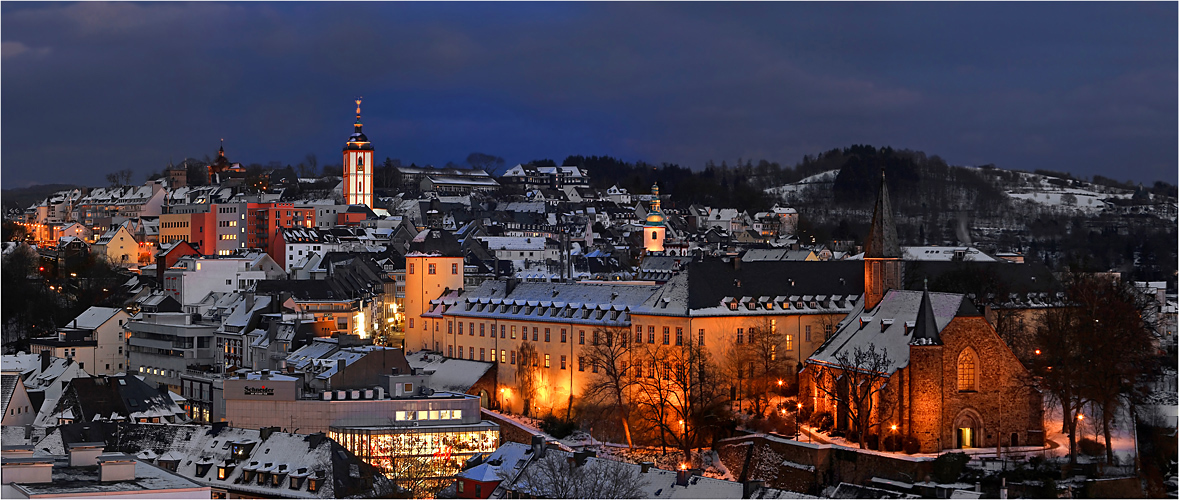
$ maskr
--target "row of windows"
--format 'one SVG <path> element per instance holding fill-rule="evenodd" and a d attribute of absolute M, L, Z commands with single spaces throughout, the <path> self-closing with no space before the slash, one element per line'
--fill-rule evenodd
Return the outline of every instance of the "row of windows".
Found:
<path fill-rule="evenodd" d="M 237 238 L 237 234 L 223 234 L 218 238 L 221 240 L 236 240 Z"/>
<path fill-rule="evenodd" d="M 462 410 L 455 409 L 453 410 L 430 410 L 408 411 L 396 411 L 395 416 L 395 421 L 449 420 L 462 419 Z"/>
<path fill-rule="evenodd" d="M 219 221 L 218 225 L 220 226 L 218 227 L 237 227 L 237 222 L 238 221 L 235 220 L 231 221 Z"/>
<path fill-rule="evenodd" d="M 427 271 L 429 275 L 434 275 L 438 273 L 436 268 L 437 264 L 433 263 L 429 263 Z M 458 275 L 458 263 L 451 263 L 451 275 Z M 415 266 L 413 262 L 408 264 L 407 274 L 415 274 Z"/>
<path fill-rule="evenodd" d="M 185 228 L 189 227 L 189 221 L 179 221 L 177 222 L 161 222 L 161 228 Z"/>

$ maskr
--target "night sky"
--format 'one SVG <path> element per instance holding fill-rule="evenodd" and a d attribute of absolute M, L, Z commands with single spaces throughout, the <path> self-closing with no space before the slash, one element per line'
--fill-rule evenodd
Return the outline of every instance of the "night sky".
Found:
<path fill-rule="evenodd" d="M 130 167 L 137 183 L 172 160 L 215 154 L 221 137 L 232 162 L 297 164 L 313 152 L 322 164 L 337 164 L 354 119 L 354 97 L 363 96 L 364 129 L 381 161 L 387 156 L 418 165 L 460 163 L 475 150 L 504 157 L 509 164 L 574 154 L 603 155 L 699 168 L 709 160 L 765 159 L 792 166 L 805 155 L 859 143 L 922 150 L 955 164 L 1066 171 L 1083 176 L 1098 174 L 1122 180 L 1176 182 L 1179 145 L 1178 3 L 395 3 L 93 3 L 61 4 L 4 2 L 0 9 L 2 48 L 0 181 L 5 188 L 57 182 L 103 185 L 105 173 Z"/>

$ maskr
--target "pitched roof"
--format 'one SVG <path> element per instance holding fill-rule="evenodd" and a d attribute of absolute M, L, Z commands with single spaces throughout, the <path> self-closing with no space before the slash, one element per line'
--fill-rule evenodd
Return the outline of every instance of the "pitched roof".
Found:
<path fill-rule="evenodd" d="M 977 310 L 960 294 L 899 290 L 890 290 L 875 308 L 865 312 L 862 298 L 856 307 L 839 325 L 835 334 L 808 358 L 807 363 L 839 365 L 838 357 L 843 353 L 851 353 L 857 348 L 865 350 L 874 346 L 877 352 L 886 351 L 890 362 L 885 372 L 890 374 L 909 365 L 910 344 L 913 339 L 917 319 L 927 297 L 929 308 L 925 315 L 925 320 L 939 334 L 954 317 L 977 315 Z"/>
<path fill-rule="evenodd" d="M 19 375 L 4 373 L 0 382 L 0 416 L 7 414 L 8 405 L 15 392 L 16 386 L 19 382 Z"/>
<path fill-rule="evenodd" d="M 99 327 L 108 321 L 122 309 L 92 306 L 75 318 L 70 324 L 71 327 L 86 329 L 94 329 Z"/>
<path fill-rule="evenodd" d="M 836 296 L 860 295 L 863 291 L 863 263 L 840 261 L 767 261 L 741 262 L 739 268 L 732 263 L 717 259 L 706 259 L 690 263 L 688 269 L 689 293 L 688 308 L 695 309 L 718 306 L 724 297 L 763 296 L 819 295 Z"/>
<path fill-rule="evenodd" d="M 935 317 L 931 303 L 928 290 L 924 290 L 922 295 L 921 302 L 913 330 L 910 345 L 942 345 L 942 343 L 936 323 Z"/>

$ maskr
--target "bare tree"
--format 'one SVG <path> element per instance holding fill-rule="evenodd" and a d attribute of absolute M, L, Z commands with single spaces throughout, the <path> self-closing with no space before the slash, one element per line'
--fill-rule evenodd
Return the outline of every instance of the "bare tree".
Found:
<path fill-rule="evenodd" d="M 130 169 L 123 169 L 116 172 L 118 176 L 121 185 L 130 185 L 133 177 L 133 171 Z"/>
<path fill-rule="evenodd" d="M 744 357 L 748 362 L 748 374 L 749 380 L 747 396 L 753 403 L 755 413 L 764 416 L 769 404 L 771 392 L 781 387 L 777 382 L 784 379 L 788 369 L 785 365 L 785 335 L 778 330 L 772 319 L 765 318 L 749 329 Z"/>
<path fill-rule="evenodd" d="M 629 336 L 629 329 L 624 327 L 615 327 L 599 326 L 593 333 L 593 342 L 582 348 L 581 353 L 597 370 L 590 378 L 582 396 L 588 399 L 601 398 L 616 411 L 623 428 L 628 447 L 634 447 L 629 424 L 630 408 L 631 404 L 627 395 L 636 382 L 628 363 L 631 356 L 627 347 Z"/>
<path fill-rule="evenodd" d="M 647 495 L 645 489 L 646 483 L 637 466 L 598 458 L 584 458 L 580 463 L 567 453 L 551 452 L 544 456 L 536 458 L 522 470 L 509 487 L 532 498 L 589 498 L 618 499 L 641 498 Z"/>
<path fill-rule="evenodd" d="M 889 403 L 885 397 L 880 397 L 889 376 L 888 371 L 892 361 L 888 356 L 886 348 L 877 351 L 874 344 L 869 344 L 867 350 L 858 345 L 850 351 L 844 350 L 835 355 L 835 364 L 813 372 L 815 387 L 829 398 L 834 400 L 849 416 L 854 423 L 859 443 L 861 449 L 866 448 L 866 440 L 869 429 L 881 414 L 887 413 Z"/>
<path fill-rule="evenodd" d="M 684 453 L 685 459 L 690 459 L 692 447 L 699 445 L 703 439 L 722 419 L 725 412 L 722 377 L 705 348 L 690 341 L 681 346 L 648 346 L 645 361 L 644 378 L 638 381 L 635 401 L 637 406 L 643 408 L 642 419 L 660 431 L 661 443 L 665 446 L 669 439 Z"/>
<path fill-rule="evenodd" d="M 120 180 L 120 176 L 118 172 L 112 172 L 105 175 L 105 179 L 111 187 L 115 187 L 119 185 Z"/>
<path fill-rule="evenodd" d="M 1069 437 L 1069 466 L 1076 466 L 1076 432 L 1080 410 L 1088 400 L 1081 388 L 1081 382 L 1093 365 L 1088 358 L 1087 346 L 1082 345 L 1089 334 L 1080 330 L 1084 322 L 1079 321 L 1073 308 L 1057 308 L 1046 311 L 1036 332 L 1034 343 L 1038 346 L 1032 368 L 1039 380 L 1039 385 L 1049 393 L 1062 407 L 1063 428 Z"/>
<path fill-rule="evenodd" d="M 529 341 L 525 341 L 520 345 L 518 361 L 516 368 L 516 380 L 517 388 L 520 392 L 520 396 L 523 402 L 523 415 L 531 415 L 531 405 L 536 395 L 539 382 L 537 379 L 537 363 L 538 353 L 535 347 Z"/>
<path fill-rule="evenodd" d="M 305 157 L 305 162 L 308 167 L 308 175 L 312 177 L 316 176 L 317 171 L 318 167 L 318 161 L 316 155 L 313 153 L 308 153 Z"/>
<path fill-rule="evenodd" d="M 503 167 L 505 161 L 503 158 L 488 154 L 477 152 L 473 152 L 466 157 L 466 161 L 472 168 L 481 169 L 493 175 L 496 170 Z"/>
<path fill-rule="evenodd" d="M 1149 314 L 1142 314 L 1150 307 L 1130 284 L 1105 277 L 1086 275 L 1073 275 L 1068 278 L 1068 296 L 1071 307 L 1061 310 L 1058 317 L 1053 318 L 1052 329 L 1045 331 L 1039 351 L 1052 368 L 1039 370 L 1042 378 L 1057 390 L 1057 397 L 1075 394 L 1071 399 L 1077 403 L 1076 411 L 1086 400 L 1096 407 L 1101 429 L 1105 439 L 1107 460 L 1114 460 L 1111 445 L 1111 423 L 1120 408 L 1137 394 L 1154 361 L 1152 330 Z M 1062 363 L 1077 364 L 1062 368 Z M 1071 418 L 1074 427 L 1078 418 Z M 1059 342 L 1071 342 L 1066 346 Z"/>

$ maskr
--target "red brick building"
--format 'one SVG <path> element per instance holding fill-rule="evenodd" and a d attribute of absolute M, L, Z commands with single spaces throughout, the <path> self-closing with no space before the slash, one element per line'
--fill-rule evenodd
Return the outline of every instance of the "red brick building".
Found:
<path fill-rule="evenodd" d="M 840 324 L 835 334 L 807 360 L 799 397 L 817 411 L 829 411 L 839 429 L 855 429 L 854 413 L 869 413 L 867 400 L 848 395 L 872 386 L 871 407 L 867 433 L 883 440 L 891 435 L 915 442 L 922 453 L 954 448 L 1042 445 L 1044 434 L 1042 395 L 1031 385 L 1028 371 L 969 299 L 961 294 L 900 290 L 900 254 L 883 179 L 865 255 L 865 296 Z M 855 354 L 870 350 L 884 356 L 876 356 L 876 362 L 854 362 Z M 862 409 L 853 407 L 860 400 Z"/>

